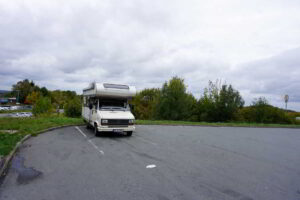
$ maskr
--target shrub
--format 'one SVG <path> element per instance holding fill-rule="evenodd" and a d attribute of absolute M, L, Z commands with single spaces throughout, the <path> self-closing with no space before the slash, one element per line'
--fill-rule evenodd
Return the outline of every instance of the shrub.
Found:
<path fill-rule="evenodd" d="M 145 89 L 140 92 L 133 98 L 132 102 L 131 102 L 134 107 L 134 109 L 132 109 L 132 111 L 134 115 L 137 119 L 141 119 L 145 120 L 154 119 L 154 109 L 157 103 L 158 96 L 160 95 L 160 90 L 156 88 L 152 88 L 150 89 Z"/>
<path fill-rule="evenodd" d="M 79 99 L 77 98 L 75 98 L 70 100 L 65 104 L 64 108 L 64 112 L 66 116 L 71 117 L 80 117 L 81 115 L 81 103 Z"/>
<path fill-rule="evenodd" d="M 194 96 L 186 92 L 186 86 L 183 79 L 177 77 L 173 77 L 172 79 L 164 83 L 159 96 L 155 110 L 155 115 L 156 119 L 173 120 L 191 120 L 195 119 L 193 112 L 195 109 L 197 101 Z"/>
<path fill-rule="evenodd" d="M 37 100 L 35 105 L 34 106 L 32 111 L 35 116 L 46 113 L 50 113 L 52 107 L 50 98 L 46 97 L 39 97 Z"/>
<path fill-rule="evenodd" d="M 208 88 L 205 88 L 203 96 L 199 99 L 198 104 L 198 119 L 201 121 L 215 122 L 219 122 L 232 121 L 235 117 L 239 109 L 243 107 L 244 101 L 238 91 L 233 88 L 232 85 L 221 84 L 220 82 L 216 81 L 216 84 L 209 80 L 209 84 Z"/>
<path fill-rule="evenodd" d="M 268 104 L 267 100 L 262 97 L 257 100 L 254 101 L 251 106 L 243 108 L 239 111 L 238 116 L 237 114 L 238 121 L 242 121 L 260 123 L 275 123 L 288 124 L 295 123 L 295 120 L 294 120 L 286 113 L 282 110 L 278 108 L 272 106 Z"/>

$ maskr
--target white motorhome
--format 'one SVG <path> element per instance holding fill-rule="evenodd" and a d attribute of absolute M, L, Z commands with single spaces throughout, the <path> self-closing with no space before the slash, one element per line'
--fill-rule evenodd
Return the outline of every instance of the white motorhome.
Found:
<path fill-rule="evenodd" d="M 89 85 L 89 87 L 83 90 L 83 100 L 82 115 L 84 120 L 87 124 L 87 128 L 93 127 L 96 136 L 102 132 L 126 132 L 129 137 L 135 129 L 134 122 L 135 124 L 135 118 L 131 112 L 130 107 L 128 100 L 132 99 L 132 97 L 136 95 L 136 88 L 133 86 L 123 85 L 104 83 L 96 83 L 94 82 Z"/>

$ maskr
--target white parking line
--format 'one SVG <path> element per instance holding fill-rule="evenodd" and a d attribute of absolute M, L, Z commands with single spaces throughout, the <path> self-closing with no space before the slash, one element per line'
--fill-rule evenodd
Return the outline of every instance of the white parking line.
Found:
<path fill-rule="evenodd" d="M 83 133 L 80 128 L 76 126 L 75 128 L 86 138 L 87 138 L 86 134 Z"/>
<path fill-rule="evenodd" d="M 92 145 L 97 151 L 103 155 L 104 155 L 104 152 L 97 147 L 99 146 L 97 146 L 90 140 L 87 141 L 91 144 L 92 144 Z"/>
<path fill-rule="evenodd" d="M 153 164 L 149 165 L 147 165 L 146 168 L 148 169 L 155 168 L 157 166 Z"/>
<path fill-rule="evenodd" d="M 96 144 L 94 143 L 93 142 L 93 141 L 89 139 L 88 141 L 100 154 L 104 155 L 104 151 L 100 150 Z M 76 126 L 75 128 L 80 132 L 78 133 L 81 133 L 86 139 L 87 137 L 87 135 L 86 134 L 82 132 L 80 128 Z"/>

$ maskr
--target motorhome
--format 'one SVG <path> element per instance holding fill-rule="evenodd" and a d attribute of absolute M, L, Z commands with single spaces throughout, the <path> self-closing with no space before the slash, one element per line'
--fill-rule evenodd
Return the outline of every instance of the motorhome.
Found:
<path fill-rule="evenodd" d="M 93 128 L 95 135 L 99 135 L 103 132 L 124 132 L 130 137 L 135 129 L 135 118 L 131 111 L 131 107 L 128 102 L 136 95 L 136 88 L 133 86 L 105 83 L 97 83 L 93 82 L 88 87 L 83 90 L 83 97 L 82 116 L 87 125 L 87 128 Z"/>

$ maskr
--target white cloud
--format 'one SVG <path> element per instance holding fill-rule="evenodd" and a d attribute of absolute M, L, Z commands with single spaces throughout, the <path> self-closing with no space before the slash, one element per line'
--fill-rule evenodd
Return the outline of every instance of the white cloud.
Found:
<path fill-rule="evenodd" d="M 114 0 L 38 1 L 0 0 L 0 84 L 3 89 L 9 89 L 14 82 L 25 78 L 32 79 L 37 83 L 52 89 L 70 89 L 79 92 L 91 81 L 117 82 L 135 84 L 140 89 L 147 87 L 160 87 L 163 82 L 175 75 L 185 78 L 189 91 L 199 97 L 209 80 L 214 80 L 218 78 L 233 84 L 235 88 L 239 89 L 248 103 L 255 97 L 259 95 L 268 97 L 272 104 L 281 105 L 280 95 L 287 92 L 291 97 L 292 108 L 300 110 L 299 101 L 299 56 L 300 38 L 300 3 L 295 0 L 284 1 L 280 0 L 269 1 L 265 0 L 242 1 L 238 0 L 223 1 L 219 0 L 205 1 L 194 0 L 182 1 L 176 0 L 152 1 L 140 0 L 118 1 Z"/>

